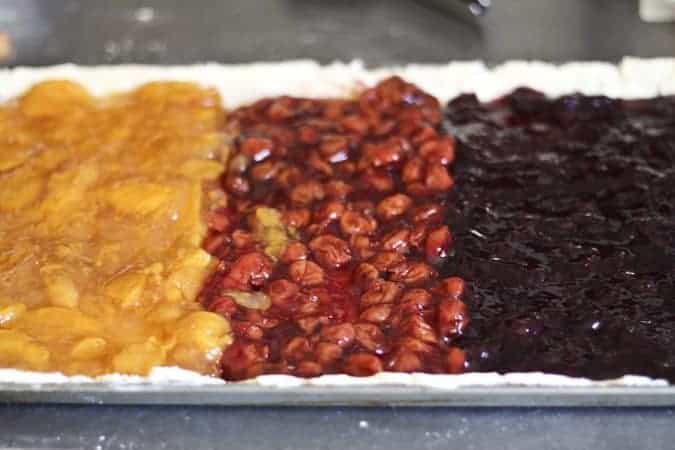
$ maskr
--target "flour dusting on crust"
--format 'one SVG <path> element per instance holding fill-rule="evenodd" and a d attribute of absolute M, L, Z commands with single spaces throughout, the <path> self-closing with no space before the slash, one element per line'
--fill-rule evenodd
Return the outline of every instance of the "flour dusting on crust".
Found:
<path fill-rule="evenodd" d="M 83 67 L 69 64 L 42 68 L 0 69 L 0 102 L 19 95 L 35 83 L 49 79 L 67 79 L 81 83 L 95 95 L 105 95 L 132 89 L 147 82 L 160 80 L 189 81 L 216 88 L 220 93 L 225 107 L 232 108 L 264 97 L 283 95 L 314 97 L 335 97 L 348 95 L 361 85 L 372 85 L 389 75 L 400 75 L 444 102 L 462 93 L 475 93 L 483 102 L 504 95 L 521 86 L 532 87 L 552 97 L 577 92 L 587 95 L 604 95 L 616 98 L 644 98 L 662 95 L 675 95 L 675 58 L 638 59 L 626 58 L 618 65 L 599 62 L 575 62 L 559 65 L 533 61 L 512 61 L 490 69 L 481 62 L 455 62 L 444 65 L 426 65 L 418 64 L 369 70 L 359 61 L 322 66 L 312 61 L 226 65 L 212 63 L 187 66 L 157 66 L 135 65 Z M 391 385 L 418 386 L 442 389 L 482 386 L 610 387 L 615 386 L 656 387 L 669 386 L 665 380 L 629 375 L 617 379 L 600 381 L 535 372 L 527 373 L 471 373 L 459 375 L 386 373 L 360 378 L 343 375 L 326 375 L 312 379 L 281 375 L 265 375 L 240 383 L 282 388 L 306 386 L 358 386 Z M 146 377 L 112 374 L 95 378 L 9 369 L 0 369 L 0 384 L 22 385 L 35 390 L 46 384 L 103 384 L 111 388 L 135 385 L 179 385 L 183 386 L 224 385 L 225 381 L 175 367 L 157 367 Z"/>
<path fill-rule="evenodd" d="M 257 378 L 235 383 L 240 384 L 279 388 L 295 388 L 305 386 L 322 386 L 326 387 L 345 386 L 416 386 L 447 390 L 466 387 L 522 386 L 555 387 L 629 387 L 663 387 L 669 384 L 664 380 L 629 375 L 616 379 L 597 381 L 582 378 L 536 372 L 499 374 L 493 372 L 487 373 L 472 373 L 453 375 L 417 373 L 408 374 L 404 373 L 383 372 L 369 377 L 354 377 L 347 375 L 325 375 L 315 378 L 307 379 L 286 375 L 264 375 Z M 145 385 L 162 386 L 206 386 L 231 384 L 220 379 L 201 375 L 197 373 L 175 367 L 156 367 L 147 377 L 112 374 L 93 378 L 85 376 L 68 376 L 58 373 L 31 372 L 12 369 L 0 369 L 0 385 L 7 384 L 38 388 L 42 385 L 82 384 L 87 385 L 104 385 L 113 389 L 117 386 L 141 386 Z"/>

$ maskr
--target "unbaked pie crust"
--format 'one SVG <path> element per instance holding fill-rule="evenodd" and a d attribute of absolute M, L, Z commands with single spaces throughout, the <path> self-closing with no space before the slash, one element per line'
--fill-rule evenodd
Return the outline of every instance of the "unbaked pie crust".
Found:
<path fill-rule="evenodd" d="M 42 121 L 66 114 L 81 115 L 80 126 L 92 131 L 87 142 L 81 129 L 68 130 L 73 136 L 51 135 L 28 155 L 5 151 L 0 159 L 0 170 L 18 169 L 42 170 L 40 177 L 21 176 L 19 186 L 0 206 L 4 215 L 16 215 L 13 222 L 32 227 L 30 238 L 4 253 L 19 259 L 25 253 L 21 288 L 32 286 L 31 302 L 42 306 L 26 310 L 3 299 L 0 314 L 10 318 L 2 326 L 2 346 L 15 345 L 31 357 L 20 360 L 15 369 L 0 369 L 0 383 L 70 383 L 74 382 L 214 384 L 223 381 L 197 373 L 212 373 L 219 349 L 231 339 L 227 324 L 210 313 L 196 311 L 194 296 L 212 261 L 198 248 L 205 231 L 199 217 L 209 176 L 216 176 L 223 164 L 226 138 L 217 133 L 215 101 L 229 109 L 267 96 L 288 95 L 311 97 L 343 96 L 395 73 L 445 102 L 463 92 L 474 92 L 482 101 L 494 98 L 520 86 L 529 86 L 553 97 L 573 92 L 622 98 L 642 98 L 675 93 L 675 59 L 626 59 L 618 65 L 602 63 L 571 63 L 559 66 L 536 62 L 512 62 L 490 69 L 478 61 L 368 70 L 358 62 L 321 66 L 309 61 L 231 66 L 214 64 L 180 67 L 143 66 L 18 68 L 0 71 L 0 101 L 24 96 L 1 107 L 3 123 L 28 134 L 45 131 L 22 120 L 31 115 Z M 333 374 L 307 380 L 283 375 L 268 375 L 244 382 L 269 386 L 402 384 L 446 388 L 508 384 L 560 386 L 619 385 L 666 385 L 666 381 L 632 376 L 600 382 L 541 373 L 513 374 L 476 373 L 455 375 L 381 373 L 365 379 Z M 149 137 L 134 115 L 152 119 L 153 111 L 166 119 L 167 86 L 186 92 L 194 102 L 178 105 L 168 117 L 182 126 Z M 177 331 L 161 330 L 143 342 L 128 337 L 150 324 L 135 326 L 134 309 L 165 308 L 171 324 L 183 324 Z M 187 84 L 150 84 L 131 94 L 96 100 L 73 84 L 41 85 L 43 98 L 52 99 L 55 108 L 31 107 L 32 86 L 44 80 L 65 79 L 76 82 L 98 97 L 129 91 L 152 81 L 185 81 L 200 84 L 203 89 Z M 98 311 L 102 320 L 80 319 L 76 310 L 88 307 L 87 298 L 106 295 L 122 317 Z M 147 148 L 147 154 L 126 155 L 109 143 L 120 137 L 139 140 L 134 145 Z M 125 358 L 125 348 L 131 355 L 141 350 L 159 365 L 184 367 L 154 367 L 148 376 L 134 376 L 151 369 L 133 358 Z M 127 223 L 122 236 L 94 228 L 94 219 Z M 67 333 L 46 346 L 31 343 L 31 333 L 59 333 L 59 328 Z M 195 142 L 169 149 L 159 158 L 151 139 L 167 142 Z M 129 218 L 150 216 L 163 227 L 161 233 L 143 227 Z M 155 294 L 142 297 L 171 300 L 169 309 L 164 300 L 138 305 L 139 291 L 144 289 Z M 118 120 L 117 136 L 106 136 L 95 129 Z M 82 142 L 73 153 L 59 154 L 59 142 Z M 82 282 L 83 272 L 70 270 L 69 261 L 86 261 L 86 283 Z M 0 219 L 0 238 L 11 239 L 16 230 Z M 123 239 L 135 242 L 133 256 L 124 253 Z M 66 106 L 53 92 L 69 93 Z M 45 363 L 45 352 L 55 355 L 53 366 Z M 95 377 L 66 376 L 62 373 L 87 373 Z M 185 128 L 185 119 L 190 116 L 199 118 Z M 24 321 L 21 327 L 10 327 L 11 320 Z M 3 297 L 22 295 L 18 292 L 0 292 Z M 33 372 L 29 370 L 55 370 L 61 373 Z M 117 358 L 105 358 L 113 348 Z M 193 333 L 206 327 L 208 334 Z M 100 375 L 117 371 L 126 374 Z M 141 192 L 143 200 L 133 200 Z M 61 241 L 76 243 L 67 247 Z"/>

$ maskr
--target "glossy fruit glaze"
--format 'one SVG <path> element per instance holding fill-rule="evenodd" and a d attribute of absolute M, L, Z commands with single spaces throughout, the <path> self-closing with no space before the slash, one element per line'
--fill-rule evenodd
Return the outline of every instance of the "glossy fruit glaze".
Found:
<path fill-rule="evenodd" d="M 458 343 L 466 349 L 468 371 L 542 371 L 595 378 L 639 374 L 675 380 L 675 97 L 630 101 L 573 95 L 551 100 L 532 90 L 521 89 L 492 103 L 483 104 L 470 94 L 451 101 L 446 110 L 446 129 L 456 137 L 458 157 L 454 167 L 456 185 L 448 202 L 451 207 L 448 220 L 455 238 L 455 256 L 447 270 L 466 279 L 471 289 L 467 301 L 471 314 L 471 325 Z"/>
<path fill-rule="evenodd" d="M 452 258 L 452 234 L 444 221 L 453 180 L 448 170 L 454 159 L 454 139 L 441 133 L 441 108 L 437 100 L 398 78 L 389 79 L 361 93 L 357 99 L 314 100 L 283 97 L 263 100 L 233 112 L 228 119 L 235 135 L 234 152 L 222 182 L 229 204 L 209 217 L 211 230 L 204 247 L 221 262 L 201 294 L 202 305 L 231 321 L 235 342 L 225 350 L 221 362 L 224 378 L 236 380 L 263 374 L 280 373 L 308 377 L 340 372 L 363 377 L 382 371 L 453 373 L 464 370 L 464 353 L 453 343 L 469 323 L 462 297 L 464 282 L 457 277 L 440 278 L 437 269 Z"/>

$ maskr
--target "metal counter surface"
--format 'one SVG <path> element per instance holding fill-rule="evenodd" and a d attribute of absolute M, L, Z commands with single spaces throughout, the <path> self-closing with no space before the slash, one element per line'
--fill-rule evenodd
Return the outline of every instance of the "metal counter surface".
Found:
<path fill-rule="evenodd" d="M 24 406 L 14 405 L 0 409 L 0 448 L 23 449 L 48 449 L 147 450 L 154 449 L 201 450 L 222 448 L 255 450 L 274 449 L 303 450 L 383 449 L 432 450 L 538 450 L 571 449 L 613 450 L 630 449 L 671 450 L 675 437 L 674 410 L 596 409 L 457 409 L 448 410 L 413 408 L 366 409 L 346 408 L 314 409 L 285 408 L 155 407 Z"/>
<path fill-rule="evenodd" d="M 485 18 L 473 24 L 424 6 L 412 0 L 196 0 L 187 2 L 178 0 L 0 0 L 0 29 L 10 34 L 15 44 L 15 57 L 5 63 L 16 65 L 43 65 L 69 61 L 84 64 L 135 62 L 170 64 L 210 61 L 233 62 L 311 58 L 324 62 L 361 58 L 370 65 L 412 62 L 445 62 L 452 59 L 480 59 L 495 63 L 511 59 L 538 59 L 550 61 L 586 60 L 617 60 L 626 55 L 646 57 L 675 55 L 675 24 L 647 24 L 640 21 L 637 11 L 638 0 L 493 0 L 494 6 Z"/>
<path fill-rule="evenodd" d="M 369 65 L 414 62 L 442 62 L 454 59 L 481 59 L 495 63 L 511 59 L 539 59 L 551 61 L 586 60 L 618 61 L 624 55 L 647 57 L 675 55 L 675 24 L 643 24 L 637 16 L 637 0 L 494 0 L 494 9 L 478 25 L 460 21 L 406 0 L 249 0 L 243 1 L 117 0 L 0 0 L 0 29 L 11 36 L 14 54 L 4 65 L 42 65 L 70 62 L 89 64 L 136 62 L 170 64 L 210 61 L 233 62 L 311 58 L 324 62 L 361 58 Z M 675 440 L 674 408 L 576 408 L 570 409 L 498 408 L 298 408 L 151 406 L 120 406 L 9 404 L 0 405 L 0 448 L 77 449 L 268 449 L 521 449 L 671 449 Z"/>

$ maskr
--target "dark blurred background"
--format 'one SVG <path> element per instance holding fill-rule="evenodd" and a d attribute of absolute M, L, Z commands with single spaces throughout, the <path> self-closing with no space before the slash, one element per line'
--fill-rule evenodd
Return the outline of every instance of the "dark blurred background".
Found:
<path fill-rule="evenodd" d="M 88 64 L 139 62 L 165 64 L 191 63 L 204 61 L 235 62 L 312 58 L 323 62 L 361 58 L 371 65 L 413 61 L 440 62 L 456 59 L 481 59 L 494 63 L 514 58 L 541 59 L 550 61 L 589 60 L 617 61 L 624 55 L 647 57 L 675 55 L 675 23 L 647 24 L 638 19 L 638 0 L 493 0 L 493 6 L 486 17 L 472 21 L 428 7 L 415 0 L 220 0 L 0 0 L 0 65 L 44 65 L 65 62 Z"/>

